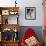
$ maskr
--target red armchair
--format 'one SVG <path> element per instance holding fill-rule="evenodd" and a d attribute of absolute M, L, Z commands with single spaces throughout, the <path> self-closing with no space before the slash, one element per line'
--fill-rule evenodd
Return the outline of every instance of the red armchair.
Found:
<path fill-rule="evenodd" d="M 34 39 L 36 38 L 36 40 L 33 40 L 36 41 L 36 44 L 34 46 L 41 46 L 41 44 L 39 42 L 36 37 L 37 37 L 36 33 L 34 31 L 32 28 L 27 29 L 27 31 L 25 33 L 24 37 L 22 38 L 21 46 L 33 46 L 33 45 L 27 45 L 28 43 L 31 44 L 31 42 L 27 42 L 33 39 L 34 36 Z M 31 39 L 29 40 L 29 39 Z M 28 40 L 27 40 L 28 39 Z M 26 41 L 26 42 L 25 42 Z M 32 41 L 33 42 L 33 41 Z"/>

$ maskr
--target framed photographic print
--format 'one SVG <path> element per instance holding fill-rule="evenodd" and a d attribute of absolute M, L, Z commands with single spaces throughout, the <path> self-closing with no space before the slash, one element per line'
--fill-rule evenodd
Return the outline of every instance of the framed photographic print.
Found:
<path fill-rule="evenodd" d="M 28 20 L 35 20 L 36 18 L 36 8 L 34 7 L 26 7 L 25 10 L 25 19 Z"/>
<path fill-rule="evenodd" d="M 2 10 L 2 15 L 9 15 L 9 10 Z"/>

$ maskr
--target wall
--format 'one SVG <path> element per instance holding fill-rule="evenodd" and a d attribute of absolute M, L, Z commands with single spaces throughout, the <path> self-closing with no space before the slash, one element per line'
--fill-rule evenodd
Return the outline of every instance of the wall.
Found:
<path fill-rule="evenodd" d="M 42 0 L 26 0 L 28 1 L 24 0 L 20 0 L 22 1 L 19 1 L 21 6 L 20 11 L 20 18 L 19 19 L 22 26 L 42 26 L 43 24 L 43 12 L 42 7 L 43 9 L 42 4 Z M 25 7 L 36 7 L 36 20 L 25 20 Z M 21 21 L 20 19 L 21 17 Z"/>
<path fill-rule="evenodd" d="M 19 8 L 19 16 L 20 14 L 19 19 L 19 24 L 22 26 L 43 26 L 43 11 L 42 0 L 20 0 L 22 1 L 18 0 L 17 1 L 18 4 L 16 5 L 19 6 L 20 10 Z M 36 7 L 36 20 L 25 20 L 25 7 Z M 5 5 L 5 7 L 10 6 L 15 6 L 15 5 L 14 1 L 16 0 L 8 0 L 10 1 L 6 0 L 0 0 L 0 6 L 4 7 Z"/>
<path fill-rule="evenodd" d="M 28 28 L 32 28 L 37 35 L 38 38 L 41 43 L 43 43 L 43 31 L 41 26 L 21 26 L 20 33 L 19 31 L 19 35 L 20 43 L 22 39 L 24 35 L 24 34 L 27 30 Z"/>

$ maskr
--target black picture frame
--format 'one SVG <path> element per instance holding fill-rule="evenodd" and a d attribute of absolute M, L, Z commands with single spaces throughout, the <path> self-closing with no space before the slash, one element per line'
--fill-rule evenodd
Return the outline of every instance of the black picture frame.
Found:
<path fill-rule="evenodd" d="M 36 20 L 36 7 L 25 7 L 25 19 L 28 20 Z"/>

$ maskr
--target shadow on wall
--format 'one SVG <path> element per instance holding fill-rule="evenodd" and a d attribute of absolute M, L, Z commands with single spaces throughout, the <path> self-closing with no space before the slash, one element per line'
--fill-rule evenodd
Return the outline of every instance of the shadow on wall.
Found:
<path fill-rule="evenodd" d="M 22 26 L 20 30 L 19 35 L 20 43 L 22 39 L 24 35 L 24 34 L 28 28 L 31 28 L 35 31 L 40 42 L 43 43 L 43 33 L 42 26 Z"/>

